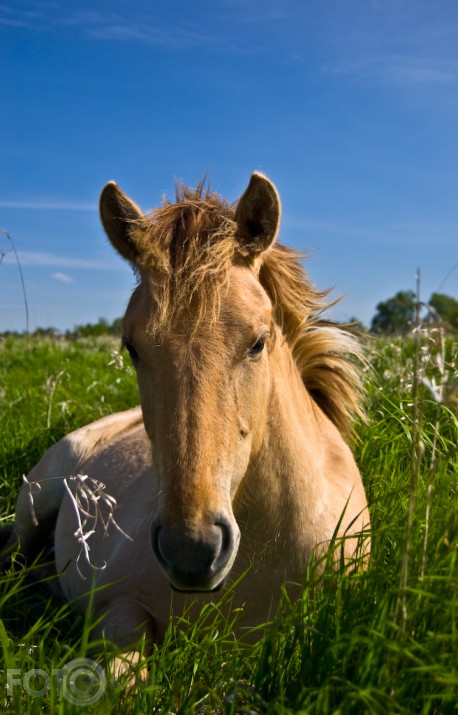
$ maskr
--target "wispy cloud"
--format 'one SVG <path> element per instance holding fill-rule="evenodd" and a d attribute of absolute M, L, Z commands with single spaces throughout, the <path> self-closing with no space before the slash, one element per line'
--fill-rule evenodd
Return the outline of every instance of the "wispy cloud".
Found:
<path fill-rule="evenodd" d="M 278 0 L 265 0 L 261 3 L 253 3 L 253 0 L 220 0 L 218 7 L 224 11 L 236 21 L 241 24 L 249 24 L 264 25 L 272 23 L 278 23 L 291 15 L 291 10 L 286 3 L 278 3 Z"/>
<path fill-rule="evenodd" d="M 21 21 L 6 17 L 2 16 L 4 17 L 0 17 L 0 25 L 2 25 L 8 27 L 26 27 L 27 25 L 28 24 Z"/>
<path fill-rule="evenodd" d="M 46 10 L 44 5 L 39 9 L 39 3 L 36 3 L 36 7 L 32 10 L 27 9 L 27 7 L 20 7 L 20 3 L 15 3 L 10 6 L 3 2 L 0 6 L 0 25 L 16 27 L 42 29 L 47 22 L 46 17 Z"/>
<path fill-rule="evenodd" d="M 97 211 L 97 203 L 83 202 L 68 200 L 42 199 L 0 199 L 0 208 L 10 209 L 33 210 L 51 210 L 74 211 Z"/>
<path fill-rule="evenodd" d="M 66 284 L 71 284 L 75 282 L 73 278 L 67 274 L 65 273 L 60 272 L 56 272 L 52 274 L 52 278 L 57 281 Z"/>
<path fill-rule="evenodd" d="M 19 260 L 23 266 L 47 267 L 51 268 L 72 269 L 81 269 L 105 271 L 117 271 L 124 270 L 124 263 L 114 260 L 113 263 L 106 260 L 77 258 L 68 256 L 61 256 L 44 252 L 36 252 L 18 251 Z M 14 256 L 10 253 L 4 256 L 3 264 L 7 265 L 16 263 Z"/>
<path fill-rule="evenodd" d="M 363 81 L 394 84 L 398 86 L 436 84 L 445 85 L 456 84 L 458 80 L 458 61 L 448 60 L 431 59 L 394 54 L 366 58 L 324 66 L 323 72 L 329 74 L 352 76 Z"/>
<path fill-rule="evenodd" d="M 131 12 L 124 14 L 117 12 L 104 12 L 96 10 L 88 10 L 73 5 L 64 6 L 60 5 L 53 8 L 53 13 L 43 6 L 41 11 L 38 3 L 38 9 L 32 14 L 20 8 L 15 9 L 0 6 L 0 24 L 10 25 L 43 31 L 58 27 L 62 28 L 66 27 L 79 28 L 82 33 L 95 40 L 122 42 L 139 42 L 167 49 L 189 49 L 206 46 L 225 51 L 247 50 L 244 43 L 239 43 L 226 32 L 203 30 L 202 23 L 196 22 L 193 14 L 188 12 L 188 18 L 183 14 L 179 21 L 172 22 L 156 12 L 145 13 Z"/>
<path fill-rule="evenodd" d="M 295 231 L 301 232 L 303 238 L 312 235 L 312 237 L 325 235 L 334 240 L 347 240 L 376 245 L 415 245 L 456 247 L 458 230 L 454 223 L 420 224 L 414 221 L 408 221 L 382 225 L 378 224 L 378 228 L 342 222 L 314 221 L 305 221 L 291 216 L 285 218 L 283 222 L 284 232 L 291 234 Z"/>
<path fill-rule="evenodd" d="M 98 23 L 85 29 L 87 34 L 94 39 L 127 42 L 137 41 L 170 49 L 195 48 L 204 45 L 220 45 L 221 39 L 198 31 L 192 28 L 178 27 L 161 27 L 150 22 L 138 22 L 133 21 L 127 22 L 121 18 L 117 21 Z"/>

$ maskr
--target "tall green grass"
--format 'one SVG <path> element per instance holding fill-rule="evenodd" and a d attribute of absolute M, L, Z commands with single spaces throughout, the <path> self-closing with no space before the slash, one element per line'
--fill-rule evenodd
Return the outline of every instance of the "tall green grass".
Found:
<path fill-rule="evenodd" d="M 118 713 L 237 713 L 249 711 L 263 713 L 455 713 L 458 701 L 458 570 L 457 565 L 458 523 L 457 411 L 453 401 L 435 401 L 429 388 L 420 386 L 418 427 L 412 424 L 413 342 L 379 340 L 372 345 L 372 373 L 368 377 L 368 422 L 358 426 L 359 441 L 353 445 L 369 498 L 372 521 L 372 559 L 367 572 L 336 572 L 325 565 L 310 564 L 301 599 L 291 604 L 285 595 L 276 617 L 258 642 L 249 646 L 233 639 L 233 616 L 213 605 L 205 608 L 196 623 L 184 617 L 180 627 L 169 628 L 164 643 L 149 656 L 149 680 L 126 686 L 122 679 L 109 684 L 103 697 L 92 705 L 81 708 L 67 700 L 54 677 L 46 694 L 32 698 L 20 684 L 7 694 L 7 670 L 16 669 L 21 675 L 38 668 L 49 674 L 78 657 L 95 658 L 89 639 L 89 618 L 54 600 L 45 585 L 39 586 L 26 572 L 14 567 L 0 582 L 0 636 L 3 674 L 0 678 L 0 706 L 3 712 L 20 713 Z M 67 432 L 106 413 L 134 405 L 138 399 L 134 376 L 117 352 L 117 343 L 104 339 L 68 343 L 31 339 L 28 351 L 19 338 L 0 342 L 0 518 L 11 516 L 23 474 L 37 461 L 45 449 Z M 451 386 L 456 378 L 457 343 L 449 340 L 445 348 L 445 368 L 437 347 L 426 335 L 421 356 L 421 378 L 448 380 Z M 412 524 L 407 530 L 412 470 L 412 444 L 417 429 L 422 445 Z M 408 546 L 407 572 L 402 568 Z M 36 691 L 43 683 L 36 675 Z"/>

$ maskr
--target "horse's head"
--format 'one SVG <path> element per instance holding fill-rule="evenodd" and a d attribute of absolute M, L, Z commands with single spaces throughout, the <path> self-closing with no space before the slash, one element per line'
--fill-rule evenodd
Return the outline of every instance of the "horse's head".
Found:
<path fill-rule="evenodd" d="M 138 272 L 140 281 L 132 296 L 123 321 L 123 341 L 136 368 L 145 427 L 152 443 L 153 466 L 159 485 L 157 513 L 152 517 L 151 538 L 152 549 L 174 588 L 189 591 L 209 591 L 217 588 L 232 568 L 241 536 L 232 509 L 233 500 L 259 447 L 265 422 L 269 389 L 269 353 L 274 339 L 271 301 L 258 280 L 262 257 L 276 239 L 280 217 L 280 202 L 274 186 L 261 174 L 254 174 L 235 209 L 213 194 L 182 189 L 176 204 L 167 204 L 147 216 L 111 182 L 101 194 L 100 209 L 103 225 L 113 246 Z"/>

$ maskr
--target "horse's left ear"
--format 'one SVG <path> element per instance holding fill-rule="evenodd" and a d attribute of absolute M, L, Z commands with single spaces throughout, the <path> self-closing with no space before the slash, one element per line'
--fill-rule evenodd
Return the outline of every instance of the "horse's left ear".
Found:
<path fill-rule="evenodd" d="M 280 222 L 281 208 L 280 200 L 275 186 L 262 174 L 256 172 L 252 175 L 248 186 L 238 203 L 235 217 L 238 227 L 239 241 L 249 254 L 254 255 L 264 252 L 274 241 L 277 235 Z"/>
<path fill-rule="evenodd" d="M 135 240 L 135 236 L 132 232 L 132 228 L 144 219 L 144 215 L 140 208 L 128 197 L 122 192 L 115 182 L 111 181 L 103 188 L 100 198 L 99 205 L 100 218 L 107 235 L 114 248 L 135 267 L 141 251 Z"/>

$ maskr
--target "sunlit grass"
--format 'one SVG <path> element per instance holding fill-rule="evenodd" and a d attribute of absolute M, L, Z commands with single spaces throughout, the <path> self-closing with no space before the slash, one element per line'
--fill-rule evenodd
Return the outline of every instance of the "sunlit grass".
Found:
<path fill-rule="evenodd" d="M 237 713 L 249 710 L 262 713 L 454 713 L 458 699 L 458 520 L 457 411 L 452 401 L 436 402 L 427 386 L 422 386 L 419 427 L 424 448 L 416 492 L 413 526 L 410 538 L 407 583 L 401 594 L 401 565 L 405 550 L 412 453 L 412 342 L 376 340 L 373 345 L 368 391 L 368 424 L 358 426 L 359 441 L 354 448 L 370 501 L 372 524 L 372 557 L 368 571 L 333 571 L 327 564 L 310 564 L 302 597 L 293 604 L 285 596 L 276 618 L 256 644 L 247 645 L 234 639 L 233 618 L 223 609 L 208 605 L 196 623 L 184 616 L 181 625 L 168 628 L 164 643 L 149 656 L 149 678 L 128 686 L 122 679 L 108 685 L 104 696 L 94 704 L 80 708 L 65 699 L 55 677 L 45 695 L 33 697 L 19 684 L 7 695 L 7 669 L 24 674 L 38 668 L 49 674 L 78 657 L 98 658 L 105 646 L 90 644 L 88 618 L 54 599 L 45 584 L 38 586 L 27 572 L 15 566 L 0 582 L 0 635 L 3 673 L 0 677 L 0 706 L 5 713 L 59 713 L 94 712 L 147 713 L 160 712 Z M 65 433 L 110 412 L 133 406 L 138 399 L 134 376 L 117 353 L 119 345 L 109 338 L 70 343 L 31 339 L 28 352 L 19 338 L 0 342 L 0 486 L 2 519 L 12 513 L 22 478 L 50 445 Z M 434 341 L 422 354 L 424 373 L 431 382 L 440 378 Z M 446 345 L 447 381 L 451 386 L 456 378 L 457 343 L 449 340 Z M 438 454 L 432 466 L 433 449 Z"/>

